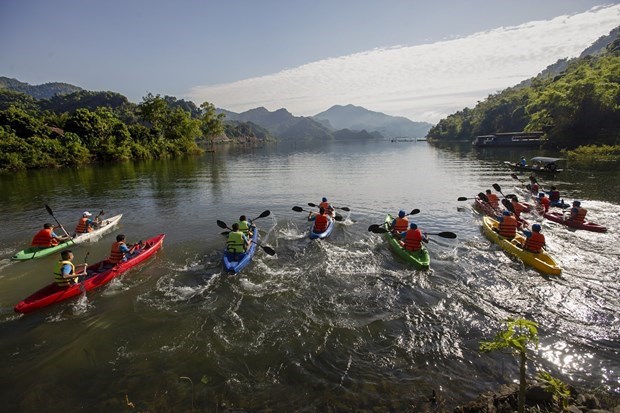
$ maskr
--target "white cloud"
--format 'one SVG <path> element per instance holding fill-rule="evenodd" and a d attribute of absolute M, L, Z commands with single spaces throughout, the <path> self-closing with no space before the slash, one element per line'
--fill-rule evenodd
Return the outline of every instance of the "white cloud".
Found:
<path fill-rule="evenodd" d="M 353 104 L 394 115 L 432 122 L 466 106 L 471 107 L 491 93 L 516 84 L 538 73 L 557 59 L 576 56 L 600 36 L 605 35 L 620 23 L 620 5 L 594 8 L 585 13 L 557 17 L 551 20 L 529 22 L 518 26 L 503 27 L 462 38 L 415 46 L 401 46 L 366 51 L 361 53 L 318 61 L 269 75 L 223 84 L 193 87 L 186 96 L 197 102 L 209 101 L 229 110 L 242 111 L 259 106 L 273 110 L 283 107 L 298 115 L 313 115 L 335 104 Z"/>

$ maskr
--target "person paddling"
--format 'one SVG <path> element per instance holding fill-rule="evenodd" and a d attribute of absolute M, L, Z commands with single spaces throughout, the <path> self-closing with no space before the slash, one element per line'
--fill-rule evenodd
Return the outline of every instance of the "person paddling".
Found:
<path fill-rule="evenodd" d="M 60 237 L 53 232 L 54 226 L 49 223 L 45 223 L 42 230 L 38 231 L 33 238 L 31 242 L 31 247 L 39 247 L 46 248 L 58 245 L 60 243 L 65 241 L 68 237 Z"/>
<path fill-rule="evenodd" d="M 416 223 L 412 222 L 409 225 L 409 229 L 405 232 L 401 233 L 401 237 L 405 241 L 399 241 L 399 244 L 409 251 L 418 251 L 422 249 L 422 242 L 428 243 L 428 239 L 425 232 L 424 235 L 418 227 Z"/>
<path fill-rule="evenodd" d="M 561 199 L 560 197 L 560 193 L 555 186 L 551 186 L 550 189 L 549 193 L 549 197 L 550 201 L 556 203 L 560 203 Z"/>
<path fill-rule="evenodd" d="M 82 217 L 79 221 L 76 227 L 75 232 L 78 234 L 91 232 L 99 222 L 97 216 L 94 221 L 90 217 L 93 215 L 89 212 L 84 210 Z"/>
<path fill-rule="evenodd" d="M 112 264 L 116 264 L 123 261 L 126 261 L 133 256 L 135 251 L 140 247 L 140 243 L 137 243 L 131 246 L 131 248 L 127 246 L 125 240 L 126 238 L 124 234 L 120 234 L 116 236 L 116 241 L 112 245 L 110 254 L 108 258 L 108 262 Z"/>
<path fill-rule="evenodd" d="M 319 208 L 324 208 L 326 212 L 330 215 L 333 215 L 334 211 L 334 207 L 329 203 L 326 197 L 324 197 L 323 196 L 322 201 L 319 205 Z"/>
<path fill-rule="evenodd" d="M 393 220 L 390 226 L 391 231 L 395 234 L 400 234 L 406 231 L 409 227 L 409 221 L 404 210 L 399 210 L 398 217 Z"/>
<path fill-rule="evenodd" d="M 253 235 L 253 231 L 255 228 L 254 224 L 252 222 L 248 221 L 245 215 L 241 215 L 238 222 L 239 230 L 245 234 L 250 239 Z"/>
<path fill-rule="evenodd" d="M 539 210 L 542 212 L 548 212 L 550 207 L 551 202 L 549 198 L 546 197 L 544 192 L 540 192 L 538 195 L 537 202 L 539 206 Z"/>
<path fill-rule="evenodd" d="M 326 209 L 323 207 L 319 207 L 319 212 L 318 214 L 314 212 L 310 212 L 308 216 L 308 221 L 314 221 L 314 232 L 319 233 L 326 231 L 331 221 L 331 217 L 326 214 Z"/>
<path fill-rule="evenodd" d="M 244 253 L 248 248 L 250 243 L 248 239 L 244 233 L 240 230 L 238 222 L 232 225 L 232 231 L 228 234 L 227 247 L 228 252 L 233 253 Z"/>
<path fill-rule="evenodd" d="M 581 202 L 576 200 L 574 201 L 573 202 L 573 207 L 570 212 L 571 212 L 570 217 L 569 215 L 568 220 L 578 223 L 582 223 L 585 222 L 585 218 L 587 214 L 587 210 L 586 209 L 581 207 Z"/>
<path fill-rule="evenodd" d="M 526 241 L 522 248 L 528 251 L 535 253 L 540 253 L 545 245 L 545 238 L 541 231 L 541 224 L 532 224 L 532 231 L 523 230 L 523 232 L 526 237 Z"/>
<path fill-rule="evenodd" d="M 71 250 L 65 250 L 61 252 L 61 260 L 56 263 L 54 269 L 54 279 L 57 286 L 62 287 L 67 287 L 78 282 L 79 280 L 79 276 L 86 274 L 87 263 L 81 264 L 76 267 L 72 262 L 74 257 Z"/>
<path fill-rule="evenodd" d="M 495 193 L 494 195 L 490 189 L 487 189 L 486 192 L 486 196 L 489 204 L 494 208 L 498 208 L 499 206 L 499 199 Z"/>
<path fill-rule="evenodd" d="M 499 225 L 498 227 L 493 229 L 501 236 L 508 239 L 512 239 L 516 236 L 517 226 L 517 219 L 512 215 L 510 211 L 504 209 L 502 216 L 498 217 Z"/>
<path fill-rule="evenodd" d="M 521 212 L 523 212 L 524 208 L 520 203 L 517 196 L 513 196 L 511 200 L 511 204 L 513 208 L 514 214 L 516 220 L 520 220 Z"/>

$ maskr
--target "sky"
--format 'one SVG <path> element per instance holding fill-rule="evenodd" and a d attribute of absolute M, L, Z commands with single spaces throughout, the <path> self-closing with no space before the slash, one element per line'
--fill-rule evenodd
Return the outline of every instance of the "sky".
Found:
<path fill-rule="evenodd" d="M 193 100 L 197 105 L 207 100 L 217 106 L 238 112 L 261 106 L 274 110 L 284 107 L 296 115 L 313 115 L 337 104 L 354 104 L 385 113 L 432 123 L 495 92 L 535 75 L 558 59 L 577 56 L 585 47 L 620 24 L 620 3 L 583 0 L 487 0 L 455 1 L 340 0 L 286 1 L 231 0 L 227 1 L 195 0 L 161 1 L 149 0 L 1 0 L 0 5 L 0 74 L 32 84 L 61 81 L 92 90 L 113 90 L 138 103 L 148 92 Z"/>

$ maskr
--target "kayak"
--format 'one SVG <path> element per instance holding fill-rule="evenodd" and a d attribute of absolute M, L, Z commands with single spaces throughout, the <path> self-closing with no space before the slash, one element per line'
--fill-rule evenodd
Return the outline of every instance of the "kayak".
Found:
<path fill-rule="evenodd" d="M 234 273 L 238 273 L 250 263 L 256 251 L 258 238 L 258 229 L 254 228 L 252 239 L 250 239 L 254 242 L 251 242 L 247 250 L 243 253 L 238 253 L 230 252 L 226 249 L 224 249 L 223 260 L 223 265 L 227 272 Z"/>
<path fill-rule="evenodd" d="M 548 212 L 544 214 L 544 217 L 554 222 L 573 228 L 586 230 L 594 232 L 607 232 L 607 227 L 603 226 L 587 221 L 580 223 L 569 220 L 564 219 L 565 215 L 561 212 Z"/>
<path fill-rule="evenodd" d="M 309 237 L 311 239 L 322 239 L 326 238 L 332 233 L 334 226 L 335 221 L 334 219 L 335 217 L 335 213 L 334 213 L 330 215 L 332 219 L 328 221 L 328 226 L 325 231 L 321 232 L 315 232 L 314 227 L 314 222 L 310 230 Z"/>
<path fill-rule="evenodd" d="M 564 209 L 570 207 L 570 204 L 565 203 L 562 198 L 560 201 L 552 201 L 550 202 L 550 206 L 557 207 Z"/>
<path fill-rule="evenodd" d="M 71 239 L 52 247 L 30 247 L 17 253 L 10 258 L 13 260 L 19 260 L 23 261 L 47 256 L 54 253 L 59 252 L 70 247 L 70 246 L 89 241 L 112 230 L 122 217 L 122 213 L 102 221 L 99 227 L 90 232 L 81 234 L 77 234 Z"/>
<path fill-rule="evenodd" d="M 427 249 L 423 243 L 422 248 L 418 251 L 409 251 L 402 247 L 398 241 L 389 230 L 385 234 L 391 248 L 396 254 L 398 256 L 419 269 L 428 269 L 430 265 L 430 256 Z M 394 219 L 392 216 L 388 214 L 385 219 L 384 225 L 387 230 Z"/>
<path fill-rule="evenodd" d="M 476 197 L 474 203 L 474 208 L 479 211 L 485 215 L 496 219 L 497 217 L 502 215 L 502 211 L 498 208 L 494 208 L 493 206 L 488 203 L 481 200 L 480 198 Z M 517 225 L 519 229 L 523 227 L 529 225 L 522 217 L 517 220 Z"/>
<path fill-rule="evenodd" d="M 136 255 L 123 262 L 113 265 L 108 262 L 107 259 L 91 265 L 87 267 L 87 276 L 78 283 L 65 287 L 59 287 L 56 283 L 52 283 L 31 295 L 23 300 L 14 307 L 14 311 L 20 313 L 28 313 L 33 311 L 79 295 L 83 292 L 92 290 L 101 287 L 153 255 L 161 248 L 165 234 L 160 234 L 144 242 L 142 247 Z M 51 277 L 54 277 L 50 270 Z"/>
<path fill-rule="evenodd" d="M 543 250 L 539 253 L 534 253 L 523 249 L 515 244 L 516 241 L 522 246 L 525 242 L 526 237 L 518 232 L 512 241 L 501 236 L 492 229 L 498 227 L 499 222 L 489 217 L 483 217 L 483 230 L 485 234 L 489 239 L 497 244 L 503 249 L 509 253 L 521 259 L 526 264 L 545 274 L 556 275 L 560 275 L 562 270 L 554 259 L 547 252 Z"/>
<path fill-rule="evenodd" d="M 563 169 L 553 169 L 537 166 L 533 166 L 529 165 L 523 166 L 520 164 L 516 164 L 512 162 L 508 161 L 503 161 L 504 165 L 516 170 L 535 172 L 551 174 L 559 173 L 563 171 Z"/>

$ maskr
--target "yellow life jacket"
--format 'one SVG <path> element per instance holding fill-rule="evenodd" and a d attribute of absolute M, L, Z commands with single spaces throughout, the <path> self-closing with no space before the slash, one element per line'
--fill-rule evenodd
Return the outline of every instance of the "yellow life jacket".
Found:
<path fill-rule="evenodd" d="M 243 237 L 245 235 L 240 231 L 233 231 L 228 234 L 227 249 L 230 252 L 237 253 L 241 253 L 245 252 L 245 245 Z"/>
<path fill-rule="evenodd" d="M 75 274 L 75 268 L 74 264 L 70 261 L 61 261 L 56 262 L 54 272 L 55 278 L 55 282 L 58 286 L 63 287 L 71 286 L 71 282 L 76 283 L 78 282 L 78 277 L 72 278 L 64 278 L 62 273 L 62 269 L 64 265 L 71 265 L 71 274 Z"/>
<path fill-rule="evenodd" d="M 246 235 L 248 235 L 250 227 L 250 226 L 247 220 L 245 221 L 240 221 L 238 222 L 239 228 L 239 230 L 245 234 Z"/>

